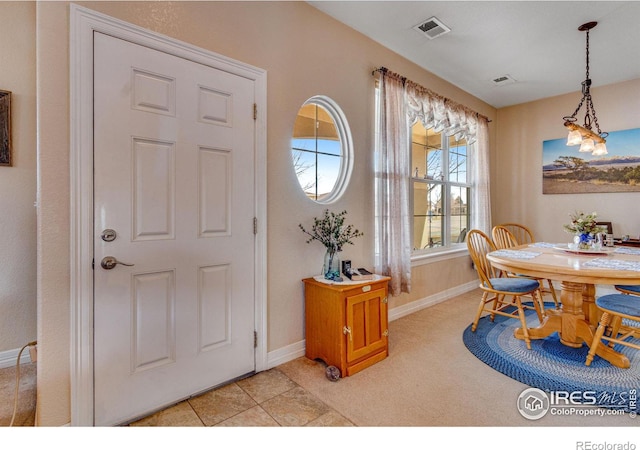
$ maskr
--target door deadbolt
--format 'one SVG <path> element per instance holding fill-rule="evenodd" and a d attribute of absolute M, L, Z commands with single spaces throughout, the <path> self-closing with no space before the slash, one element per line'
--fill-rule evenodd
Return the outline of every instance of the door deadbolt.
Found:
<path fill-rule="evenodd" d="M 103 241 L 107 242 L 111 242 L 115 240 L 117 236 L 117 234 L 115 230 L 111 229 L 106 229 L 101 233 L 101 237 Z"/>
<path fill-rule="evenodd" d="M 101 266 L 103 269 L 110 270 L 114 268 L 117 264 L 120 264 L 126 266 L 134 266 L 134 264 L 129 264 L 118 261 L 115 257 L 111 256 L 105 256 L 101 261 Z"/>

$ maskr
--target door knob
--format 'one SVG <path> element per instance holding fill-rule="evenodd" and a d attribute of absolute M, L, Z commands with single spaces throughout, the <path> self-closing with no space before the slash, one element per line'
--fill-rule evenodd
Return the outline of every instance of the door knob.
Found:
<path fill-rule="evenodd" d="M 134 264 L 129 264 L 118 261 L 115 257 L 111 256 L 105 256 L 101 261 L 101 266 L 103 269 L 110 270 L 114 268 L 117 264 L 120 264 L 126 266 L 134 266 Z"/>

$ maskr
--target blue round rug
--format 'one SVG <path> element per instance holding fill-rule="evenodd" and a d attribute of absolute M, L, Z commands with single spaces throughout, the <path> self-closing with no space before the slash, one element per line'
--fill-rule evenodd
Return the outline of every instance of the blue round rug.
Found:
<path fill-rule="evenodd" d="M 463 332 L 463 342 L 473 355 L 494 369 L 529 386 L 548 392 L 594 392 L 600 406 L 621 409 L 631 412 L 640 412 L 635 399 L 640 386 L 640 351 L 629 347 L 616 345 L 615 349 L 628 356 L 631 366 L 627 369 L 618 368 L 596 355 L 590 366 L 585 365 L 588 348 L 585 344 L 580 348 L 573 348 L 562 345 L 556 332 L 544 339 L 531 340 L 531 350 L 527 350 L 525 342 L 514 337 L 514 329 L 521 327 L 518 320 L 497 315 L 493 323 L 486 316 L 480 319 L 476 331 L 472 333 L 470 324 Z M 539 324 L 534 311 L 527 311 L 527 324 L 532 328 Z M 640 339 L 635 339 L 636 343 L 640 344 Z"/>

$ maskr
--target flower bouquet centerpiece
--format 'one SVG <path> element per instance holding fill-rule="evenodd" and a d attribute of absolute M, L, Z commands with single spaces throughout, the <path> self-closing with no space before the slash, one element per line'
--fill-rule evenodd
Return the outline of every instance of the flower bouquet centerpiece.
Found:
<path fill-rule="evenodd" d="M 309 236 L 307 243 L 317 240 L 323 244 L 326 249 L 325 260 L 323 268 L 323 274 L 326 279 L 339 281 L 340 277 L 340 263 L 337 253 L 342 251 L 344 245 L 349 244 L 353 244 L 353 239 L 364 234 L 351 225 L 344 225 L 346 210 L 339 213 L 330 212 L 327 208 L 322 218 L 314 218 L 314 222 L 309 232 L 301 223 L 299 226 L 302 231 Z"/>
<path fill-rule="evenodd" d="M 563 225 L 565 231 L 574 235 L 574 245 L 579 249 L 591 249 L 597 241 L 596 238 L 597 235 L 606 231 L 606 228 L 598 225 L 596 221 L 597 213 L 585 214 L 582 212 L 577 212 L 571 215 L 570 213 L 571 223 Z"/>

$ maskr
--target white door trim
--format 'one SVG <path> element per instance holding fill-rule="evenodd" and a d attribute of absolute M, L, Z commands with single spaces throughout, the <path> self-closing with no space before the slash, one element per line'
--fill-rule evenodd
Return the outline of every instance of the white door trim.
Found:
<path fill-rule="evenodd" d="M 254 81 L 257 110 L 255 141 L 255 189 L 257 228 L 255 251 L 256 280 L 255 285 L 255 309 L 257 340 L 255 368 L 257 372 L 267 369 L 266 279 L 266 128 L 267 82 L 266 71 L 142 28 L 71 3 L 70 8 L 70 101 L 71 105 L 70 126 L 71 147 L 70 152 L 71 214 L 70 246 L 71 334 L 71 426 L 90 426 L 94 424 L 93 343 L 93 149 L 93 33 L 97 31 L 160 51 L 207 65 Z"/>

